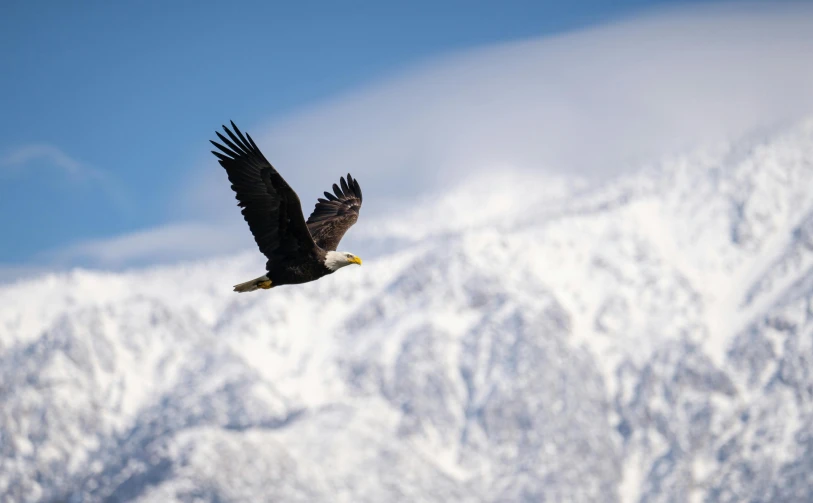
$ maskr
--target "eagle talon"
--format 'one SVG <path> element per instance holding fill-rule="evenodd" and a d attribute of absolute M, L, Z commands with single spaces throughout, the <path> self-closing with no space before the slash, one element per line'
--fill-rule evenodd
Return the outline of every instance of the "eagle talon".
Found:
<path fill-rule="evenodd" d="M 272 281 L 268 280 L 269 281 L 264 281 L 258 284 L 257 286 L 262 289 L 270 289 L 272 286 Z"/>

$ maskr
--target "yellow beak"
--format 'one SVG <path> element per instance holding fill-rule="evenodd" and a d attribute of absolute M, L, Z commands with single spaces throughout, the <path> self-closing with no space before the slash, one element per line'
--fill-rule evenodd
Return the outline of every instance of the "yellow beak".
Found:
<path fill-rule="evenodd" d="M 362 261 L 359 257 L 355 256 L 350 261 L 350 262 L 355 263 L 359 265 L 363 264 L 362 263 Z"/>

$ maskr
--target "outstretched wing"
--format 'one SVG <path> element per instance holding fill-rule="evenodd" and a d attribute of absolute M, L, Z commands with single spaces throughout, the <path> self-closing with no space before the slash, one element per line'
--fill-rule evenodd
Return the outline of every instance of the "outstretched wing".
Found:
<path fill-rule="evenodd" d="M 333 183 L 334 194 L 324 192 L 326 199 L 319 198 L 314 210 L 307 220 L 307 225 L 314 240 L 318 246 L 326 250 L 335 250 L 346 231 L 357 221 L 362 201 L 362 193 L 358 182 L 348 173 L 346 181 L 343 176 L 340 181 L 341 187 Z"/>
<path fill-rule="evenodd" d="M 221 152 L 212 151 L 226 171 L 245 219 L 261 252 L 268 258 L 268 267 L 275 262 L 279 263 L 298 256 L 316 253 L 316 247 L 304 219 L 300 201 L 296 193 L 266 159 L 249 135 L 245 135 L 231 122 L 234 133 L 224 126 L 228 139 L 216 131 L 217 136 L 226 146 L 210 140 Z"/>

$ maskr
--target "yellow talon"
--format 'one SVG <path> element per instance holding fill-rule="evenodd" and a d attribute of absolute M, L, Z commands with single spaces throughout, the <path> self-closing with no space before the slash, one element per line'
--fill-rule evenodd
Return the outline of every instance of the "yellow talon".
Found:
<path fill-rule="evenodd" d="M 261 282 L 257 284 L 257 286 L 262 289 L 270 289 L 272 286 L 272 282 L 269 280 Z"/>

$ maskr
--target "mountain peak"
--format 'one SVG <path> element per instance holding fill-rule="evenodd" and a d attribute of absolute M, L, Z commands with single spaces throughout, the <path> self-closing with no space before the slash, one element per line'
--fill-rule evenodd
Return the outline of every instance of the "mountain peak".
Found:
<path fill-rule="evenodd" d="M 394 221 L 370 216 L 354 238 L 357 250 L 377 249 L 377 255 L 360 269 L 339 272 L 314 283 L 246 296 L 234 296 L 229 285 L 258 272 L 263 258 L 253 251 L 234 256 L 116 273 L 77 269 L 0 287 L 0 373 L 5 412 L 0 427 L 0 492 L 15 500 L 259 501 L 597 501 L 658 501 L 686 495 L 724 501 L 792 498 L 812 489 L 802 474 L 811 463 L 806 441 L 813 398 L 809 367 L 813 264 L 813 120 L 768 136 L 699 150 L 599 186 L 565 178 L 543 178 L 518 172 L 474 179 L 438 199 L 428 197 Z"/>

